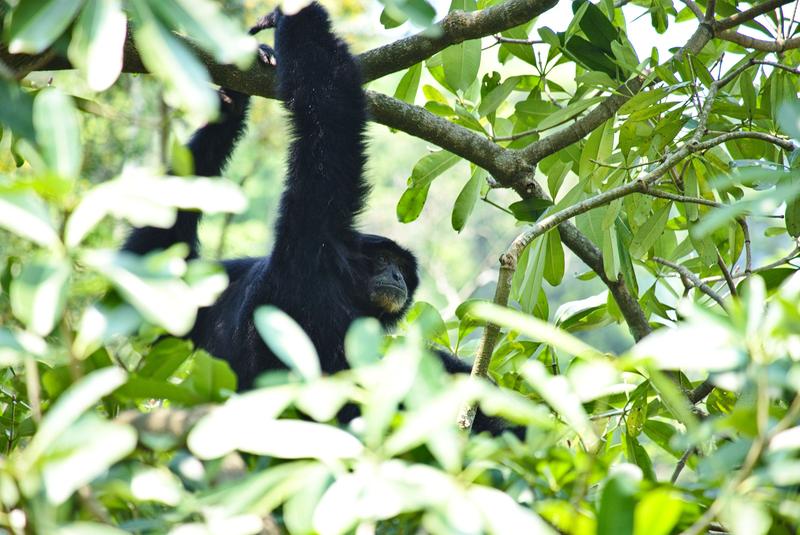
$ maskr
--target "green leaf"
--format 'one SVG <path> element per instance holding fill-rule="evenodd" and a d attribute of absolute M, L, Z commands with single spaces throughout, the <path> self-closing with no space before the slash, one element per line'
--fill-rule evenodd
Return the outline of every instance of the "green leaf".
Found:
<path fill-rule="evenodd" d="M 598 535 L 632 535 L 634 527 L 635 494 L 641 477 L 637 468 L 630 465 L 625 465 L 609 478 L 601 492 L 598 516 Z"/>
<path fill-rule="evenodd" d="M 800 197 L 797 197 L 787 202 L 784 215 L 787 232 L 793 237 L 800 237 Z M 800 170 L 796 170 L 789 174 L 788 181 L 793 187 L 800 186 Z"/>
<path fill-rule="evenodd" d="M 477 78 L 480 66 L 481 56 L 481 39 L 473 39 L 450 46 L 441 52 L 445 78 L 448 86 L 456 90 L 465 91 L 474 83 Z M 453 0 L 450 10 L 474 11 L 478 8 L 475 0 Z"/>
<path fill-rule="evenodd" d="M 119 0 L 85 0 L 86 4 L 81 13 L 73 29 L 72 36 L 68 50 L 68 57 L 71 63 L 80 69 L 88 84 L 89 88 L 95 91 L 104 91 L 116 81 L 122 69 L 123 61 L 123 51 L 127 27 L 127 19 Z"/>
<path fill-rule="evenodd" d="M 33 141 L 35 140 L 35 135 L 33 123 L 33 99 L 30 94 L 24 91 L 16 84 L 11 81 L 0 78 L 0 102 L 4 102 L 4 106 L 0 106 L 0 123 L 10 128 L 16 136 Z"/>
<path fill-rule="evenodd" d="M 491 90 L 486 96 L 482 98 L 478 108 L 478 112 L 481 117 L 487 116 L 497 110 L 500 105 L 505 102 L 519 82 L 520 76 L 512 76 L 503 81 L 504 82 Z"/>
<path fill-rule="evenodd" d="M 546 322 L 514 310 L 483 302 L 476 302 L 469 307 L 468 314 L 475 319 L 482 319 L 520 332 L 536 340 L 541 341 L 572 355 L 588 357 L 601 356 L 600 352 L 572 335 Z"/>
<path fill-rule="evenodd" d="M 734 369 L 744 364 L 748 358 L 735 345 L 736 335 L 728 328 L 710 320 L 697 318 L 694 322 L 682 324 L 674 328 L 660 329 L 640 341 L 632 350 L 633 355 L 640 358 L 651 357 L 659 369 L 689 371 L 722 371 Z"/>
<path fill-rule="evenodd" d="M 58 88 L 46 88 L 40 92 L 34 100 L 33 109 L 33 120 L 36 131 L 36 139 L 42 150 L 42 155 L 47 166 L 61 177 L 72 178 L 77 176 L 81 168 L 82 154 L 78 117 L 71 98 L 65 95 Z"/>
<path fill-rule="evenodd" d="M 501 43 L 501 51 L 509 53 L 514 56 L 531 65 L 536 66 L 537 62 L 532 46 L 528 44 L 516 43 Z M 506 38 L 527 40 L 531 39 L 528 33 L 530 24 L 523 24 L 523 25 L 502 31 L 501 35 Z M 541 28 L 537 31 L 541 34 L 549 29 L 545 28 Z M 546 38 L 542 37 L 543 41 Z"/>
<path fill-rule="evenodd" d="M 606 276 L 611 280 L 617 280 L 621 271 L 621 258 L 619 244 L 617 237 L 615 225 L 602 230 L 602 235 L 603 239 L 602 246 L 603 263 Z"/>
<path fill-rule="evenodd" d="M 472 502 L 481 514 L 488 532 L 494 535 L 516 535 L 524 533 L 542 535 L 556 535 L 556 531 L 545 522 L 531 509 L 520 504 L 505 492 L 492 488 L 474 484 L 467 492 Z"/>
<path fill-rule="evenodd" d="M 21 237 L 29 240 L 43 247 L 50 248 L 60 248 L 60 240 L 56 232 L 46 206 L 40 198 L 31 193 L 5 192 L 0 188 L 0 226 Z"/>
<path fill-rule="evenodd" d="M 449 152 L 442 150 L 425 155 L 416 163 L 412 171 L 412 175 L 409 179 L 409 185 L 412 187 L 420 187 L 424 185 L 428 185 L 437 177 L 460 161 L 460 157 Z"/>
<path fill-rule="evenodd" d="M 470 40 L 449 47 L 442 52 L 443 63 L 445 78 L 449 87 L 464 92 L 475 82 L 479 71 L 481 55 L 481 45 L 480 40 Z"/>
<path fill-rule="evenodd" d="M 385 12 L 388 18 L 390 16 L 393 22 L 397 25 L 409 20 L 415 25 L 419 27 L 428 28 L 433 23 L 436 12 L 427 0 L 380 0 L 386 7 Z M 381 22 L 385 24 L 383 13 L 381 17 Z M 384 26 L 389 28 L 394 26 Z"/>
<path fill-rule="evenodd" d="M 476 167 L 467 183 L 466 183 L 457 197 L 454 205 L 451 217 L 451 224 L 453 229 L 459 232 L 464 228 L 477 202 L 480 192 L 481 186 L 485 181 L 488 174 L 483 168 Z"/>
<path fill-rule="evenodd" d="M 317 458 L 330 460 L 356 458 L 363 453 L 364 447 L 358 439 L 349 433 L 329 425 L 297 420 L 265 420 L 239 436 L 237 449 L 250 453 L 287 459 Z"/>
<path fill-rule="evenodd" d="M 565 270 L 565 260 L 564 253 L 559 233 L 557 229 L 553 229 L 547 232 L 547 253 L 545 258 L 544 277 L 551 286 L 558 286 L 561 282 L 563 278 Z"/>
<path fill-rule="evenodd" d="M 414 324 L 419 327 L 424 338 L 448 348 L 450 347 L 450 341 L 447 327 L 438 310 L 430 304 L 424 301 L 417 301 L 408 312 L 404 320 L 407 324 Z"/>
<path fill-rule="evenodd" d="M 70 428 L 79 417 L 103 397 L 111 393 L 125 382 L 127 375 L 121 368 L 113 367 L 107 367 L 92 372 L 75 383 L 52 405 L 42 420 L 38 430 L 27 447 L 23 452 L 23 466 L 30 466 L 46 451 L 50 448 L 56 439 L 65 431 Z"/>
<path fill-rule="evenodd" d="M 32 331 L 42 336 L 48 336 L 63 315 L 67 292 L 68 283 L 71 273 L 71 266 L 66 260 L 45 256 L 31 262 L 25 263 L 20 274 L 12 280 L 10 291 L 10 300 L 13 313 L 19 319 Z"/>
<path fill-rule="evenodd" d="M 575 117 L 588 108 L 603 101 L 603 97 L 592 97 L 590 98 L 578 100 L 569 104 L 565 107 L 558 110 L 550 114 L 537 125 L 537 129 L 541 131 L 557 126 Z M 595 132 L 602 131 L 599 127 Z"/>
<path fill-rule="evenodd" d="M 185 110 L 198 122 L 203 122 L 215 117 L 218 112 L 219 101 L 211 85 L 211 80 L 205 68 L 183 43 L 177 38 L 158 20 L 146 1 L 141 0 L 130 5 L 136 27 L 134 33 L 134 39 L 144 66 L 166 85 L 165 99 L 172 105 Z"/>
<path fill-rule="evenodd" d="M 91 413 L 85 415 L 63 432 L 54 442 L 43 459 L 42 476 L 44 489 L 50 503 L 57 505 L 62 504 L 78 489 L 102 474 L 113 464 L 129 455 L 135 448 L 138 436 L 132 427 L 107 421 Z"/>
<path fill-rule="evenodd" d="M 221 457 L 238 448 L 242 436 L 250 434 L 253 422 L 258 421 L 259 425 L 280 415 L 294 398 L 296 391 L 295 385 L 288 385 L 255 390 L 231 397 L 221 406 L 216 407 L 208 414 L 199 420 L 187 437 L 187 445 L 190 451 L 200 459 L 212 459 Z"/>
<path fill-rule="evenodd" d="M 573 12 L 577 14 L 578 5 L 585 8 L 579 24 L 581 29 L 593 44 L 606 52 L 611 52 L 611 42 L 619 40 L 619 36 L 620 30 L 614 26 L 605 14 L 594 4 L 586 0 L 573 1 Z"/>
<path fill-rule="evenodd" d="M 414 104 L 421 76 L 422 68 L 422 63 L 417 63 L 408 69 L 399 82 L 394 94 L 394 97 L 408 103 Z"/>
<path fill-rule="evenodd" d="M 525 379 L 577 434 L 581 439 L 586 449 L 591 451 L 597 444 L 599 439 L 577 395 L 572 389 L 564 376 L 553 376 L 548 374 L 543 364 L 537 360 L 530 360 L 523 365 L 522 375 Z"/>
<path fill-rule="evenodd" d="M 379 322 L 374 318 L 359 318 L 352 323 L 347 332 L 345 339 L 345 354 L 351 368 L 357 368 L 378 362 L 381 355 L 381 346 L 384 335 L 383 329 Z"/>
<path fill-rule="evenodd" d="M 185 273 L 186 267 L 177 250 L 169 250 L 152 254 L 142 257 L 126 252 L 102 251 L 93 250 L 85 252 L 81 257 L 82 262 L 108 278 L 120 294 L 148 320 L 166 329 L 170 334 L 181 336 L 187 333 L 195 323 L 198 306 L 209 306 L 207 296 L 196 292 L 179 277 Z"/>
<path fill-rule="evenodd" d="M 198 394 L 204 400 L 217 402 L 222 401 L 237 389 L 237 378 L 227 361 L 213 357 L 204 352 L 197 352 L 194 357 L 194 361 L 191 373 L 181 386 Z"/>
<path fill-rule="evenodd" d="M 398 220 L 402 223 L 409 223 L 415 221 L 419 216 L 425 204 L 430 186 L 429 183 L 420 187 L 409 187 L 403 194 L 399 200 L 396 210 Z"/>
<path fill-rule="evenodd" d="M 124 171 L 122 176 L 94 187 L 85 195 L 66 223 L 65 236 L 68 247 L 76 247 L 97 224 L 108 214 L 126 220 L 134 226 L 153 226 L 167 229 L 174 224 L 176 217 L 176 208 L 197 210 L 207 213 L 229 212 L 238 213 L 245 209 L 247 202 L 239 187 L 231 182 L 200 177 L 183 178 L 154 176 L 143 169 L 129 168 Z"/>
<path fill-rule="evenodd" d="M 518 221 L 535 222 L 540 218 L 547 209 L 554 205 L 550 199 L 529 198 L 512 203 L 509 208 Z"/>
<path fill-rule="evenodd" d="M 632 257 L 636 259 L 642 259 L 647 253 L 664 231 L 668 220 L 672 204 L 667 201 L 661 208 L 657 209 L 639 229 L 634 236 L 629 248 L 629 252 Z"/>
<path fill-rule="evenodd" d="M 53 528 L 53 535 L 128 535 L 130 532 L 106 524 L 102 524 L 93 522 L 79 521 Z"/>
<path fill-rule="evenodd" d="M 579 165 L 579 175 L 581 179 L 588 178 L 595 169 L 597 169 L 597 164 L 593 161 L 599 161 L 599 153 L 605 133 L 605 128 L 596 128 L 590 135 L 586 141 L 582 150 Z"/>
<path fill-rule="evenodd" d="M 665 97 L 669 94 L 670 88 L 664 87 L 661 87 L 651 90 L 638 93 L 631 98 L 626 103 L 622 105 L 618 111 L 618 115 L 629 115 L 640 110 L 646 109 Z"/>
<path fill-rule="evenodd" d="M 408 20 L 406 15 L 400 11 L 395 9 L 391 9 L 387 6 L 382 11 L 379 20 L 385 29 L 393 29 L 403 24 Z"/>
<path fill-rule="evenodd" d="M 626 449 L 626 456 L 629 461 L 639 467 L 642 471 L 645 477 L 650 481 L 656 481 L 657 479 L 653 467 L 652 461 L 644 448 L 639 442 L 637 438 L 628 434 L 624 434 L 623 439 Z"/>
<path fill-rule="evenodd" d="M 234 64 L 240 68 L 248 67 L 255 57 L 256 41 L 241 29 L 238 24 L 233 23 L 233 19 L 225 15 L 218 4 L 209 0 L 147 0 L 152 11 L 172 28 L 180 30 L 191 38 L 192 42 L 209 52 L 221 64 Z"/>
<path fill-rule="evenodd" d="M 37 54 L 43 51 L 57 39 L 67 28 L 77 14 L 84 0 L 21 0 L 14 9 L 8 31 L 8 49 L 10 53 L 15 54 L 22 53 Z"/>
<path fill-rule="evenodd" d="M 749 496 L 733 496 L 730 501 L 726 501 L 720 516 L 720 520 L 728 526 L 731 526 L 730 531 L 731 535 L 766 535 L 770 530 L 773 521 L 766 506 L 758 501 Z"/>
<path fill-rule="evenodd" d="M 259 333 L 272 352 L 287 366 L 305 380 L 309 381 L 319 378 L 321 374 L 320 364 L 315 347 L 304 331 L 290 316 L 273 306 L 263 306 L 256 309 L 254 317 L 256 327 Z"/>

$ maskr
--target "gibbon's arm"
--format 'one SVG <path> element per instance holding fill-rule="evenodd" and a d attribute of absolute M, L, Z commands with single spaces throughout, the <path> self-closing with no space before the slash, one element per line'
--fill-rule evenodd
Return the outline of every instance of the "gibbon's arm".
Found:
<path fill-rule="evenodd" d="M 220 116 L 217 121 L 203 126 L 194 133 L 187 146 L 192 155 L 194 164 L 194 175 L 199 176 L 219 176 L 226 164 L 237 142 L 243 134 L 250 96 L 228 89 L 220 89 Z M 197 258 L 198 252 L 197 227 L 201 216 L 201 212 L 180 210 L 174 225 L 169 228 L 143 227 L 134 229 L 121 249 L 141 255 L 157 250 L 163 250 L 177 243 L 187 243 L 190 248 L 189 258 Z"/>
<path fill-rule="evenodd" d="M 278 87 L 279 93 L 291 115 L 293 140 L 290 148 L 286 184 L 276 229 L 276 241 L 272 259 L 307 261 L 319 260 L 319 254 L 303 259 L 298 257 L 315 250 L 325 254 L 339 244 L 355 241 L 354 218 L 363 208 L 368 189 L 362 175 L 365 162 L 363 132 L 366 119 L 365 101 L 358 68 L 345 43 L 332 34 L 328 14 L 316 1 L 293 16 L 274 13 Z M 307 247 L 297 246 L 305 241 Z"/>

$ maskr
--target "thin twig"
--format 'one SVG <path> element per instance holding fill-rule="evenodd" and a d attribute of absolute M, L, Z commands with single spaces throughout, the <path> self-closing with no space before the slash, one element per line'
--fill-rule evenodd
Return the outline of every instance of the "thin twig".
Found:
<path fill-rule="evenodd" d="M 754 274 L 780 267 L 785 265 L 799 256 L 800 256 L 800 246 L 796 246 L 789 254 L 778 260 L 760 267 L 752 269 L 748 274 L 747 270 L 743 273 L 731 274 L 734 279 L 742 278 Z M 718 282 L 723 280 L 721 276 L 703 277 L 703 282 L 709 283 Z"/>
<path fill-rule="evenodd" d="M 717 249 L 717 264 L 723 274 L 727 285 L 732 296 L 736 296 L 737 292 L 735 284 L 730 272 L 725 263 L 723 258 Z"/>
<path fill-rule="evenodd" d="M 695 274 L 690 270 L 685 267 L 660 257 L 652 257 L 655 262 L 670 268 L 678 273 L 684 278 L 691 282 L 693 286 L 713 299 L 726 311 L 727 307 L 723 299 L 709 286 L 705 283 Z"/>
<path fill-rule="evenodd" d="M 745 260 L 745 277 L 749 277 L 752 272 L 752 255 L 751 240 L 748 223 L 744 217 L 738 217 L 737 220 L 742 230 L 744 238 Z"/>
<path fill-rule="evenodd" d="M 677 464 L 670 479 L 671 484 L 675 484 L 680 474 L 685 466 L 687 462 L 689 457 L 693 454 L 695 450 L 695 446 L 690 446 L 683 454 L 680 458 Z"/>
<path fill-rule="evenodd" d="M 491 36 L 499 43 L 516 44 L 526 45 L 545 44 L 545 42 L 540 40 L 519 39 L 513 38 L 509 38 L 498 35 Z"/>

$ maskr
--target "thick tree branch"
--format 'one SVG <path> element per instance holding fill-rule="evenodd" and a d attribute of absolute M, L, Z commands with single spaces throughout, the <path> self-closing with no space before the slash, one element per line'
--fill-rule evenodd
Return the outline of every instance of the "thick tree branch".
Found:
<path fill-rule="evenodd" d="M 429 37 L 421 33 L 372 50 L 359 55 L 364 76 L 368 80 L 373 80 L 394 72 L 407 68 L 428 58 L 449 46 L 468 40 L 495 34 L 528 22 L 556 5 L 558 0 L 512 0 L 478 11 L 469 13 L 461 11 L 456 11 L 448 14 L 437 25 L 441 33 L 436 37 Z"/>
<path fill-rule="evenodd" d="M 768 52 L 781 52 L 793 49 L 800 48 L 800 36 L 793 37 L 784 41 L 780 40 L 771 41 L 759 39 L 730 30 L 720 32 L 715 36 L 720 39 L 735 43 L 745 48 Z"/>

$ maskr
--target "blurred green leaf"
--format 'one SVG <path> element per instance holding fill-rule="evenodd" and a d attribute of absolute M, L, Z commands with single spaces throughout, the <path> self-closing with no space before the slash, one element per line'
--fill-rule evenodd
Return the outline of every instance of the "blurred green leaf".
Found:
<path fill-rule="evenodd" d="M 137 438 L 136 433 L 132 427 L 107 421 L 93 414 L 86 414 L 62 433 L 48 449 L 47 454 L 42 461 L 42 475 L 44 489 L 50 502 L 54 504 L 61 504 L 66 500 L 78 489 L 106 471 L 111 465 L 130 454 L 136 446 Z M 85 439 L 92 436 L 90 442 Z"/>
<path fill-rule="evenodd" d="M 243 435 L 249 434 L 257 421 L 259 427 L 264 421 L 276 418 L 285 409 L 295 396 L 296 389 L 290 385 L 256 390 L 232 397 L 221 406 L 215 408 L 195 425 L 187 437 L 187 445 L 193 454 L 202 459 L 212 459 L 221 457 L 238 448 Z M 259 435 L 259 440 L 266 437 Z"/>
<path fill-rule="evenodd" d="M 195 353 L 191 374 L 181 386 L 199 394 L 201 398 L 210 401 L 222 401 L 230 394 L 236 391 L 237 379 L 228 362 L 213 357 L 203 352 Z"/>
<path fill-rule="evenodd" d="M 289 368 L 307 381 L 318 379 L 321 375 L 319 359 L 314 345 L 300 326 L 287 314 L 272 306 L 263 306 L 256 309 L 254 319 L 257 330 L 271 351 Z"/>
<path fill-rule="evenodd" d="M 21 237 L 29 240 L 43 247 L 59 249 L 60 245 L 60 239 L 56 233 L 54 225 L 47 207 L 40 198 L 31 193 L 25 192 L 3 191 L 0 187 L 0 226 Z"/>
<path fill-rule="evenodd" d="M 348 330 L 345 339 L 345 354 L 349 363 L 352 368 L 356 368 L 378 362 L 381 355 L 380 348 L 384 333 L 379 321 L 373 318 L 360 318 L 355 320 Z"/>
<path fill-rule="evenodd" d="M 495 535 L 514 535 L 522 533 L 549 535 L 554 535 L 558 533 L 546 523 L 535 513 L 530 509 L 518 503 L 507 494 L 499 490 L 474 484 L 468 491 L 469 496 L 482 515 L 488 533 Z"/>
<path fill-rule="evenodd" d="M 602 357 L 600 352 L 572 335 L 546 322 L 531 316 L 507 308 L 484 302 L 477 302 L 470 307 L 469 313 L 476 318 L 497 324 L 520 332 L 536 340 L 544 342 L 570 354 L 586 357 Z"/>
<path fill-rule="evenodd" d="M 137 0 L 130 4 L 133 18 L 136 23 L 134 38 L 137 49 L 146 68 L 166 85 L 167 92 L 165 97 L 171 105 L 185 110 L 197 120 L 206 121 L 216 116 L 218 112 L 218 99 L 210 84 L 211 80 L 204 66 L 191 52 L 188 47 L 172 34 L 158 19 L 151 9 L 149 0 Z"/>
<path fill-rule="evenodd" d="M 123 51 L 127 29 L 127 19 L 119 0 L 85 0 L 86 4 L 77 20 L 72 32 L 72 37 L 68 50 L 68 56 L 71 63 L 82 71 L 90 89 L 97 91 L 104 91 L 116 81 L 122 69 L 123 61 Z"/>
<path fill-rule="evenodd" d="M 16 136 L 32 141 L 35 140 L 35 135 L 33 123 L 33 99 L 28 92 L 24 91 L 12 81 L 0 78 L 0 102 L 5 103 L 0 109 L 0 123 L 10 128 Z"/>
<path fill-rule="evenodd" d="M 85 412 L 97 403 L 102 397 L 111 393 L 125 382 L 127 375 L 121 368 L 113 367 L 107 367 L 92 372 L 75 383 L 53 404 L 44 416 L 36 433 L 28 446 L 22 453 L 22 467 L 30 467 L 44 453 L 49 452 L 55 441 Z"/>
<path fill-rule="evenodd" d="M 646 494 L 636 506 L 634 517 L 634 535 L 670 535 L 681 517 L 682 503 L 680 495 L 667 489 L 654 489 Z"/>
<path fill-rule="evenodd" d="M 639 468 L 633 465 L 621 465 L 615 473 L 607 480 L 601 493 L 598 517 L 598 535 L 632 535 L 634 528 L 634 519 L 635 495 L 641 475 Z"/>
<path fill-rule="evenodd" d="M 128 168 L 117 178 L 94 187 L 85 195 L 66 223 L 65 234 L 68 247 L 76 247 L 103 218 L 110 215 L 126 220 L 135 226 L 154 226 L 167 229 L 174 224 L 176 217 L 175 208 L 196 209 L 205 213 L 232 212 L 237 213 L 243 211 L 247 202 L 238 186 L 230 182 L 199 177 L 185 178 L 156 176 L 144 169 Z"/>
<path fill-rule="evenodd" d="M 171 334 L 178 336 L 187 334 L 194 324 L 199 303 L 191 288 L 179 277 L 185 273 L 185 262 L 176 256 L 175 252 L 170 250 L 141 257 L 130 253 L 92 250 L 84 252 L 80 257 L 83 263 L 105 276 L 128 302 L 134 306 L 146 319 L 164 328 Z M 164 260 L 164 264 L 158 265 L 160 260 Z"/>
<path fill-rule="evenodd" d="M 50 334 L 56 324 L 63 316 L 67 293 L 67 287 L 72 270 L 70 264 L 64 259 L 46 256 L 42 256 L 36 260 L 25 264 L 19 276 L 15 277 L 11 284 L 10 294 L 11 306 L 15 316 L 19 319 L 32 331 L 43 336 Z"/>
<path fill-rule="evenodd" d="M 36 54 L 42 52 L 58 38 L 69 26 L 83 4 L 83 0 L 20 0 L 14 8 L 11 23 L 7 29 L 6 39 L 9 52 L 13 54 L 21 53 Z"/>
<path fill-rule="evenodd" d="M 33 120 L 36 131 L 36 138 L 47 166 L 61 177 L 70 178 L 76 177 L 80 171 L 82 159 L 82 155 L 78 117 L 71 98 L 65 95 L 58 88 L 48 88 L 41 91 L 34 100 L 33 109 Z"/>
<path fill-rule="evenodd" d="M 591 451 L 597 444 L 599 439 L 584 409 L 564 376 L 552 376 L 548 374 L 541 362 L 533 360 L 526 363 L 522 370 L 522 375 L 536 390 L 542 397 L 570 426 L 580 437 L 587 449 Z"/>
<path fill-rule="evenodd" d="M 224 15 L 217 4 L 209 0 L 147 0 L 152 11 L 172 28 L 180 30 L 188 36 L 191 41 L 212 54 L 216 61 L 223 64 L 234 64 L 241 69 L 246 68 L 256 56 L 256 41 L 230 18 Z"/>

